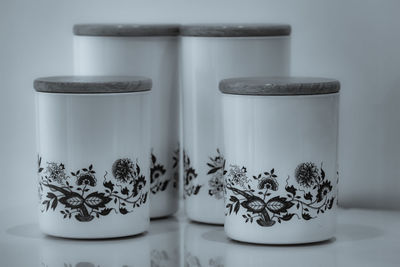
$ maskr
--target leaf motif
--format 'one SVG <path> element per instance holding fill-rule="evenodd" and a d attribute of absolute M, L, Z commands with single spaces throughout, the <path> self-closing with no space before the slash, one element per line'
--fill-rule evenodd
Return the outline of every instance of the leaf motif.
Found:
<path fill-rule="evenodd" d="M 51 207 L 54 211 L 56 208 L 58 203 L 58 199 L 56 198 L 55 197 L 52 203 Z"/>
<path fill-rule="evenodd" d="M 260 198 L 254 196 L 242 202 L 241 205 L 248 210 L 254 213 L 258 213 L 264 210 L 266 206 L 265 202 Z"/>
<path fill-rule="evenodd" d="M 309 220 L 313 218 L 309 215 L 311 214 L 306 213 L 302 213 L 302 218 L 305 220 Z"/>
<path fill-rule="evenodd" d="M 230 201 L 234 202 L 238 202 L 240 200 L 238 198 L 232 195 L 231 197 L 230 195 Z"/>
<path fill-rule="evenodd" d="M 54 199 L 52 198 L 57 198 L 55 194 L 50 192 L 47 193 L 47 198 Z"/>
<path fill-rule="evenodd" d="M 71 196 L 66 196 L 59 199 L 59 202 L 63 204 L 68 208 L 79 208 L 84 202 L 83 198 L 81 196 L 77 195 L 73 195 Z"/>
<path fill-rule="evenodd" d="M 240 208 L 240 202 L 236 202 L 234 209 L 235 214 L 237 214 Z"/>
<path fill-rule="evenodd" d="M 271 199 L 267 202 L 266 206 L 268 210 L 274 213 L 279 214 L 282 212 L 288 212 L 286 211 L 292 207 L 295 204 L 291 202 L 286 200 L 286 198 L 277 196 Z"/>
<path fill-rule="evenodd" d="M 162 185 L 160 190 L 163 191 L 165 191 L 168 185 L 169 181 L 170 180 L 168 180 L 164 181 L 164 183 Z"/>
<path fill-rule="evenodd" d="M 209 170 L 207 174 L 212 174 L 218 171 L 220 168 L 216 167 L 218 168 L 213 168 L 210 170 Z"/>
<path fill-rule="evenodd" d="M 94 209 L 105 207 L 105 203 L 106 204 L 111 201 L 111 199 L 110 197 L 106 197 L 104 193 L 92 192 L 94 193 L 89 194 L 85 199 L 85 204 Z"/>
<path fill-rule="evenodd" d="M 334 203 L 335 197 L 332 197 L 328 205 L 328 209 L 332 209 Z"/>
<path fill-rule="evenodd" d="M 202 185 L 197 185 L 194 190 L 194 193 L 192 194 L 197 195 L 199 193 L 201 186 Z"/>
<path fill-rule="evenodd" d="M 137 163 L 136 165 L 136 169 L 137 175 L 139 175 L 141 170 L 140 169 L 139 165 Z"/>
<path fill-rule="evenodd" d="M 153 164 L 157 163 L 156 162 L 156 158 L 154 154 L 151 154 L 151 159 Z"/>

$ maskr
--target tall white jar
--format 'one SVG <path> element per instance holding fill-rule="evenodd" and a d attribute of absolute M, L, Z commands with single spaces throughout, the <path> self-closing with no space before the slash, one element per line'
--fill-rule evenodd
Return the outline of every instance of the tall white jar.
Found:
<path fill-rule="evenodd" d="M 152 148 L 151 162 L 150 211 L 151 218 L 164 217 L 174 213 L 178 210 L 179 198 L 178 194 L 179 166 L 179 96 L 177 80 L 178 70 L 178 37 L 179 27 L 175 25 L 147 25 L 125 24 L 82 24 L 74 26 L 74 70 L 76 75 L 141 75 L 149 77 L 153 80 L 153 86 L 151 94 L 151 107 L 152 111 L 150 136 Z"/>
<path fill-rule="evenodd" d="M 37 136 L 38 166 L 38 190 L 40 201 L 39 225 L 43 232 L 50 235 L 72 238 L 110 238 L 140 234 L 149 228 L 149 200 L 150 140 L 148 136 L 150 129 L 150 98 L 151 80 L 144 77 L 66 76 L 35 79 L 34 86 L 36 93 Z"/>
<path fill-rule="evenodd" d="M 225 231 L 230 238 L 240 241 L 269 244 L 290 244 L 322 241 L 333 237 L 335 231 L 338 175 L 337 157 L 339 82 L 335 80 L 319 78 L 241 78 L 222 80 L 219 88 L 223 93 L 223 112 L 224 144 L 227 172 L 224 185 L 226 210 Z"/>
<path fill-rule="evenodd" d="M 222 126 L 220 95 L 218 88 L 218 84 L 221 79 L 238 76 L 255 75 L 288 75 L 290 67 L 290 33 L 291 29 L 289 25 L 276 25 L 272 24 L 250 25 L 187 25 L 181 27 L 183 108 L 184 175 L 184 187 L 185 209 L 187 215 L 190 219 L 201 222 L 216 224 L 224 224 L 223 179 L 225 161 L 222 149 Z"/>

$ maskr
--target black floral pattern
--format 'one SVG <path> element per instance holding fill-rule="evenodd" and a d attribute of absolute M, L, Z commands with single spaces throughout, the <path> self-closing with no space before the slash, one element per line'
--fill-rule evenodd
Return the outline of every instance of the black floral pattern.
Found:
<path fill-rule="evenodd" d="M 161 191 L 165 191 L 170 181 L 168 180 L 163 179 L 164 174 L 165 176 L 166 170 L 164 166 L 164 165 L 158 163 L 157 160 L 156 156 L 155 156 L 152 151 L 151 156 L 150 181 L 151 185 L 150 191 L 152 194 L 156 194 L 156 193 Z"/>
<path fill-rule="evenodd" d="M 195 170 L 191 165 L 191 162 L 189 157 L 185 151 L 183 151 L 184 163 L 184 199 L 193 195 L 197 195 L 202 187 L 202 185 L 197 184 L 196 179 L 198 175 Z"/>
<path fill-rule="evenodd" d="M 132 179 L 134 178 L 135 172 L 135 164 L 130 159 L 126 158 L 124 158 L 116 160 L 112 166 L 112 173 L 115 178 L 116 179 L 120 182 L 122 183 L 126 183 Z"/>
<path fill-rule="evenodd" d="M 285 191 L 288 193 L 284 196 L 273 193 L 279 189 L 278 176 L 274 169 L 256 176 L 248 177 L 246 168 L 236 165 L 232 165 L 226 178 L 225 193 L 226 191 L 226 216 L 237 215 L 240 210 L 244 210 L 242 216 L 246 223 L 253 223 L 254 220 L 260 227 L 270 227 L 277 223 L 290 220 L 295 217 L 299 219 L 307 220 L 316 219 L 319 213 L 324 213 L 332 208 L 335 202 L 335 196 L 332 192 L 333 188 L 330 181 L 326 179 L 323 167 L 319 168 L 313 163 L 305 163 L 299 164 L 295 170 L 295 179 L 300 187 L 289 185 L 290 175 L 286 180 Z M 250 178 L 257 183 L 257 190 L 250 186 Z"/>
<path fill-rule="evenodd" d="M 88 185 L 94 187 L 96 184 L 97 180 L 94 175 L 95 172 L 92 169 L 92 165 L 89 166 L 89 171 L 84 172 L 78 175 L 77 178 L 76 184 L 79 186 L 84 185 Z"/>
<path fill-rule="evenodd" d="M 217 199 L 222 199 L 223 197 L 223 193 L 224 175 L 225 175 L 227 171 L 225 169 L 225 160 L 219 149 L 217 149 L 217 156 L 213 157 L 210 157 L 210 162 L 207 163 L 208 167 L 210 168 L 207 174 L 207 175 L 211 175 L 211 177 L 208 184 L 210 188 L 208 192 L 210 196 L 214 196 Z"/>
<path fill-rule="evenodd" d="M 313 163 L 312 162 L 308 162 L 306 163 L 302 163 L 297 166 L 295 170 L 295 176 L 296 180 L 301 186 L 309 188 L 315 184 L 319 174 L 317 166 Z"/>
<path fill-rule="evenodd" d="M 252 178 L 259 179 L 261 180 L 258 185 L 258 189 L 262 190 L 263 189 L 271 190 L 273 191 L 277 191 L 279 186 L 279 185 L 276 178 L 277 178 L 277 175 L 274 174 L 274 169 L 273 169 L 269 172 L 264 172 L 264 174 L 265 176 L 260 179 L 261 176 L 260 174 L 258 177 L 254 177 Z"/>
<path fill-rule="evenodd" d="M 49 178 L 58 183 L 61 184 L 65 181 L 67 177 L 64 164 L 52 162 L 49 162 L 46 168 L 46 172 Z"/>
<path fill-rule="evenodd" d="M 115 161 L 111 168 L 116 183 L 107 178 L 108 174 L 105 170 L 104 179 L 101 192 L 93 189 L 97 184 L 96 172 L 92 164 L 86 168 L 80 169 L 67 175 L 65 165 L 61 163 L 51 162 L 47 162 L 46 168 L 41 167 L 42 163 L 42 158 L 38 155 L 39 196 L 42 208 L 42 212 L 56 211 L 57 207 L 64 219 L 72 219 L 72 215 L 77 221 L 84 222 L 88 222 L 96 218 L 109 215 L 112 211 L 123 215 L 133 212 L 134 208 L 137 208 L 146 203 L 148 194 L 145 190 L 146 180 L 142 174 L 138 164 L 127 158 L 119 159 Z M 75 179 L 75 186 L 70 182 Z"/>
<path fill-rule="evenodd" d="M 174 152 L 173 155 L 172 159 L 173 161 L 173 167 L 172 165 L 173 171 L 173 188 L 177 189 L 179 184 L 179 171 L 180 153 L 180 148 L 178 143 L 178 146 Z"/>
<path fill-rule="evenodd" d="M 172 158 L 172 177 L 165 177 L 167 172 L 166 168 L 158 162 L 156 155 L 152 151 L 151 156 L 150 181 L 151 185 L 150 186 L 150 192 L 155 195 L 157 192 L 161 192 L 166 190 L 170 183 L 174 189 L 178 189 L 179 173 L 179 146 L 173 153 Z"/>

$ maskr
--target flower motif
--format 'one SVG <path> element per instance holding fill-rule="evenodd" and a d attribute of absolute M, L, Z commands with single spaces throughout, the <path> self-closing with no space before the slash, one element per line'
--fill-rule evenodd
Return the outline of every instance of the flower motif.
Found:
<path fill-rule="evenodd" d="M 258 185 L 258 188 L 261 189 L 270 189 L 274 191 L 277 191 L 279 185 L 276 179 L 272 177 L 265 177 L 261 179 Z"/>
<path fill-rule="evenodd" d="M 54 162 L 50 162 L 47 166 L 46 173 L 48 174 L 48 178 L 57 182 L 61 184 L 63 183 L 63 181 L 67 179 L 65 168 L 64 164 L 59 164 Z"/>
<path fill-rule="evenodd" d="M 216 157 L 212 159 L 211 159 L 214 164 L 213 163 L 214 167 L 219 168 L 223 168 L 225 164 L 225 160 L 223 156 L 218 156 Z"/>
<path fill-rule="evenodd" d="M 112 166 L 112 171 L 113 175 L 119 182 L 126 183 L 130 181 L 131 179 L 135 178 L 135 165 L 130 158 L 124 158 L 116 160 Z"/>
<path fill-rule="evenodd" d="M 310 187 L 316 183 L 317 179 L 319 176 L 319 171 L 317 167 L 314 163 L 310 162 L 306 163 L 302 163 L 297 166 L 295 172 L 295 177 L 297 182 L 302 186 L 306 187 Z"/>
<path fill-rule="evenodd" d="M 79 175 L 78 175 L 76 183 L 79 186 L 84 185 L 95 186 L 97 181 L 94 175 L 93 175 L 89 173 L 83 173 Z"/>
<path fill-rule="evenodd" d="M 150 181 L 152 185 L 160 176 L 164 175 L 166 171 L 164 167 L 162 165 L 158 164 L 153 166 L 152 167 L 150 170 Z"/>
<path fill-rule="evenodd" d="M 244 187 L 245 183 L 249 182 L 248 181 L 247 174 L 246 176 L 247 171 L 245 167 L 240 168 L 238 165 L 231 165 L 231 168 L 228 175 L 232 180 L 233 183 L 241 186 Z"/>
<path fill-rule="evenodd" d="M 211 188 L 209 191 L 209 195 L 213 196 L 218 199 L 221 199 L 223 196 L 223 177 L 222 172 L 218 172 L 221 175 L 217 175 L 217 173 L 209 180 L 209 187 Z"/>
<path fill-rule="evenodd" d="M 185 183 L 185 185 L 188 186 L 191 182 L 191 181 L 197 177 L 197 172 L 196 174 L 195 170 L 191 167 L 186 170 Z"/>
<path fill-rule="evenodd" d="M 317 196 L 317 202 L 321 202 L 328 193 L 332 190 L 332 186 L 330 181 L 325 181 L 319 186 Z"/>
<path fill-rule="evenodd" d="M 134 192 L 134 196 L 138 195 L 141 190 L 145 187 L 146 183 L 145 177 L 142 175 L 138 177 L 138 178 L 135 182 L 133 192 Z"/>

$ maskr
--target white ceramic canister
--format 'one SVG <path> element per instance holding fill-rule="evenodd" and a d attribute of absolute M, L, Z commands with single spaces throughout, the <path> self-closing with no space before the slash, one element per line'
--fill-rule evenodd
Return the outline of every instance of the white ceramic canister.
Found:
<path fill-rule="evenodd" d="M 151 79 L 139 76 L 66 76 L 35 79 L 37 126 L 38 171 L 38 188 L 40 200 L 40 211 L 39 222 L 42 232 L 51 235 L 72 238 L 108 238 L 134 235 L 146 231 L 149 226 L 149 192 L 150 140 L 148 134 L 150 130 L 150 99 Z"/>
<path fill-rule="evenodd" d="M 217 224 L 224 224 L 224 211 L 223 190 L 224 158 L 222 148 L 222 133 L 221 102 L 218 84 L 221 79 L 238 76 L 257 75 L 288 75 L 290 67 L 290 33 L 291 29 L 289 25 L 276 25 L 272 24 L 250 25 L 187 25 L 181 27 L 183 108 L 184 175 L 184 187 L 185 209 L 187 215 L 190 219 L 201 222 Z"/>
<path fill-rule="evenodd" d="M 223 93 L 223 109 L 224 145 L 227 171 L 224 182 L 226 211 L 225 224 L 225 232 L 232 239 L 248 242 L 270 244 L 289 244 L 315 242 L 329 239 L 334 236 L 336 223 L 337 186 L 338 180 L 337 169 L 338 113 L 339 91 L 340 85 L 338 81 L 320 78 L 274 78 L 238 78 L 221 80 L 220 89 Z"/>
<path fill-rule="evenodd" d="M 179 189 L 178 184 L 179 172 L 179 94 L 177 81 L 178 69 L 178 37 L 179 27 L 175 25 L 147 25 L 125 24 L 83 24 L 74 26 L 74 70 L 76 75 L 141 75 L 152 78 L 153 86 L 151 93 L 151 129 L 148 133 L 151 137 L 152 153 L 151 158 L 150 213 L 151 218 L 163 217 L 174 214 L 178 209 L 179 199 Z"/>

